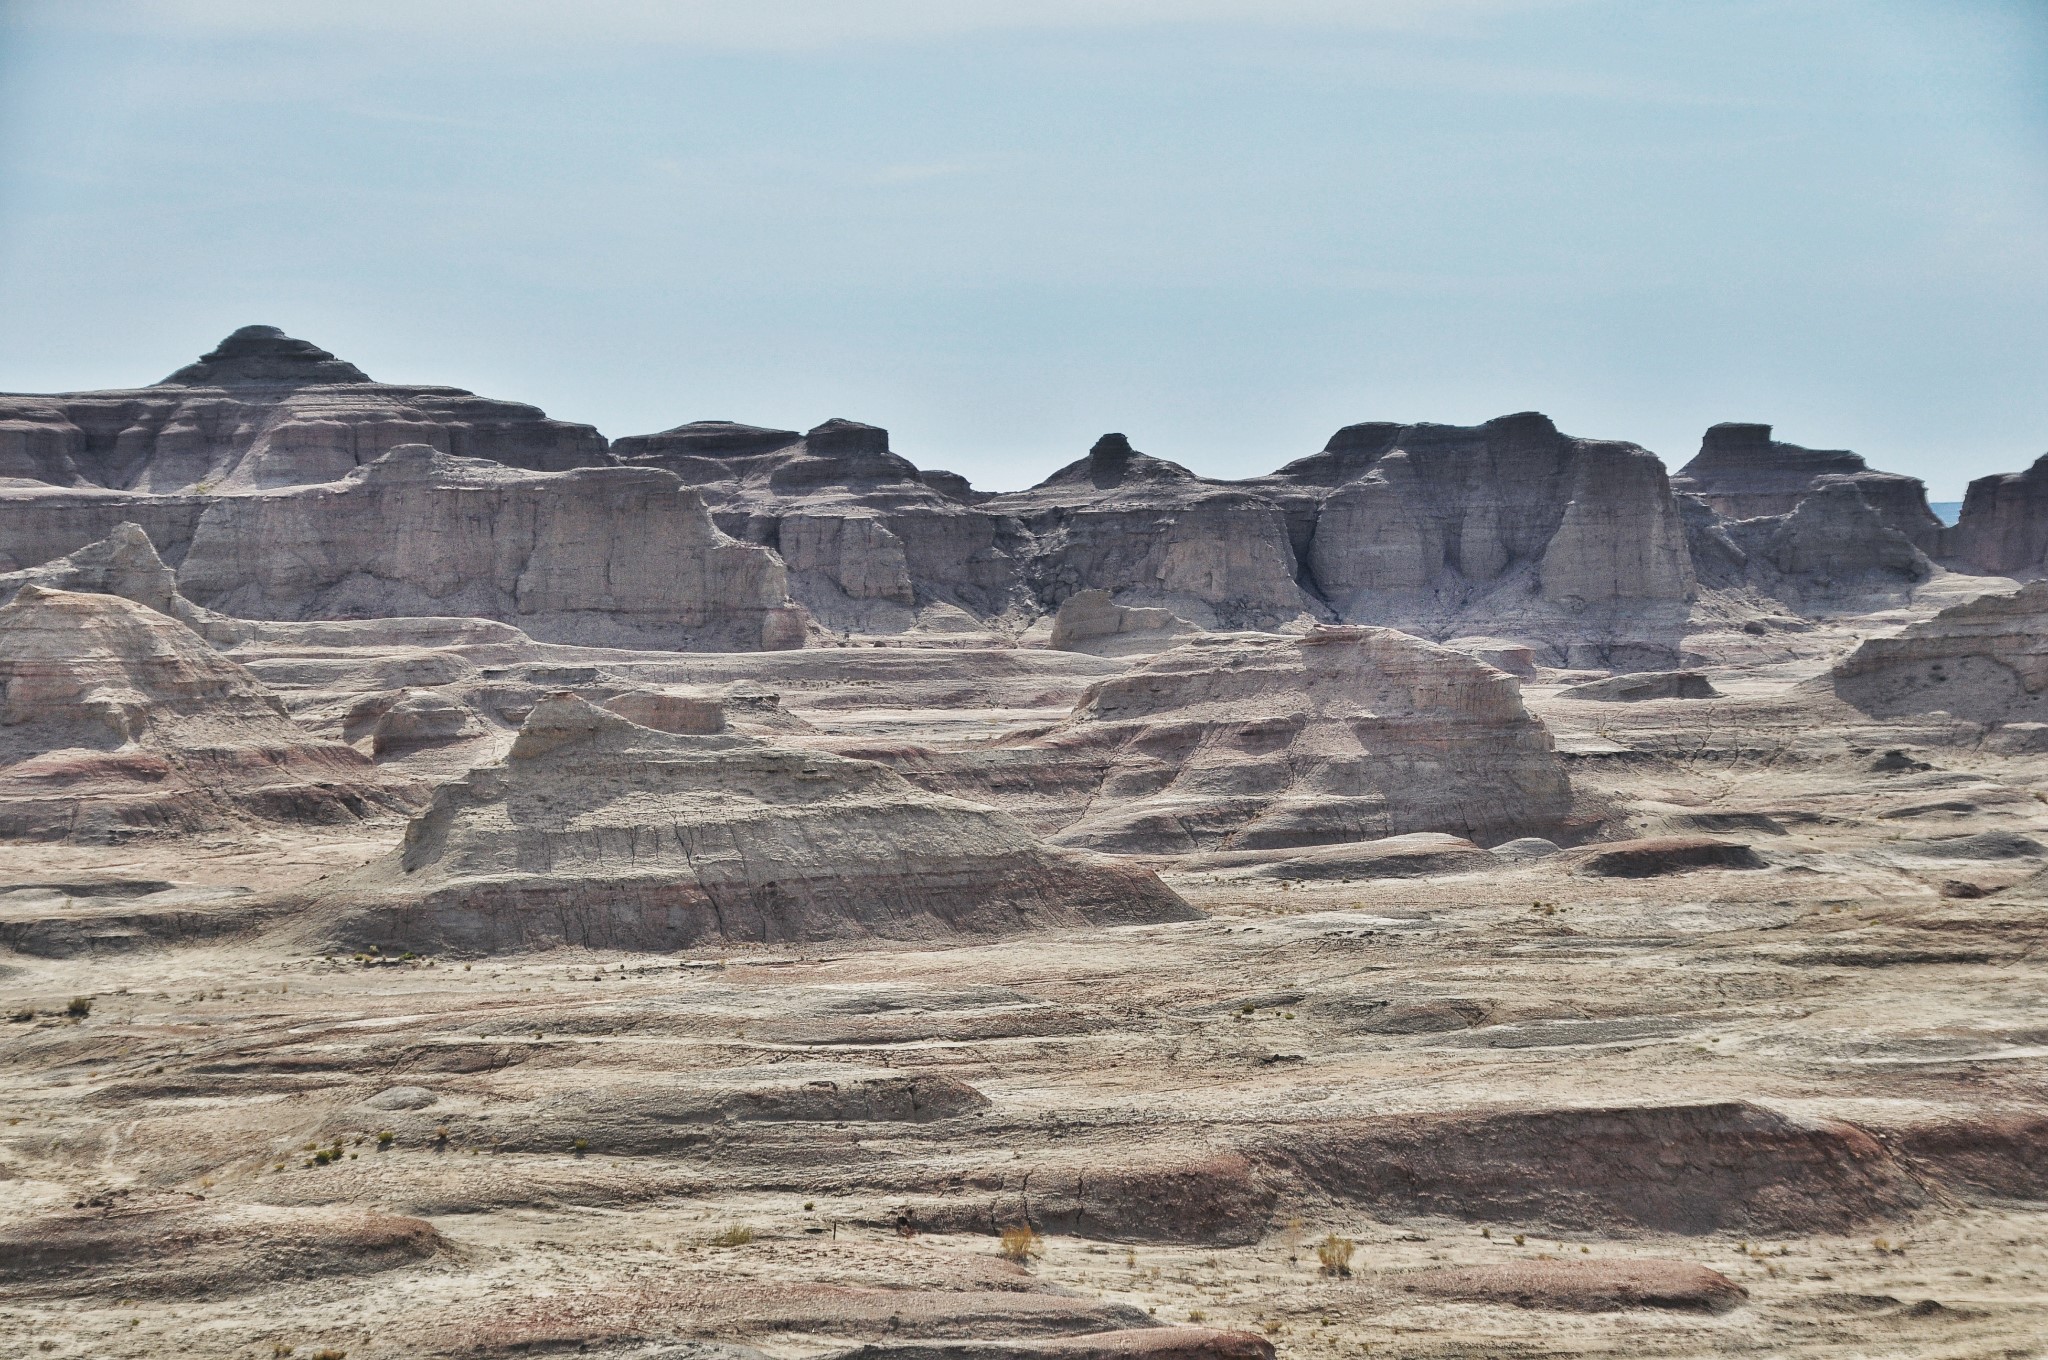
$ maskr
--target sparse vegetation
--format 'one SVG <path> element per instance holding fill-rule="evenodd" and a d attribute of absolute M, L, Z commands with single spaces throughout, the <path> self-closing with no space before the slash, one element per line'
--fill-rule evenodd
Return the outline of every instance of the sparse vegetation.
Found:
<path fill-rule="evenodd" d="M 571 1143 L 570 1150 L 574 1155 L 581 1156 L 588 1151 L 589 1144 L 587 1139 L 578 1137 Z"/>
<path fill-rule="evenodd" d="M 1358 1247 L 1355 1241 L 1331 1232 L 1317 1245 L 1316 1252 L 1322 1274 L 1335 1277 L 1347 1277 L 1351 1274 L 1350 1263 Z"/>
<path fill-rule="evenodd" d="M 389 1129 L 379 1131 L 375 1139 L 379 1148 L 389 1148 L 395 1140 L 395 1134 Z"/>
<path fill-rule="evenodd" d="M 755 1240 L 756 1232 L 750 1225 L 736 1224 L 725 1228 L 710 1239 L 713 1246 L 732 1248 L 747 1245 Z"/>
<path fill-rule="evenodd" d="M 1043 1241 L 1040 1235 L 1028 1225 L 1018 1225 L 1003 1230 L 999 1239 L 997 1250 L 1002 1259 L 1021 1264 L 1043 1256 Z"/>
<path fill-rule="evenodd" d="M 73 996 L 66 1006 L 66 1014 L 77 1019 L 83 1019 L 90 1015 L 95 1000 L 89 996 Z"/>

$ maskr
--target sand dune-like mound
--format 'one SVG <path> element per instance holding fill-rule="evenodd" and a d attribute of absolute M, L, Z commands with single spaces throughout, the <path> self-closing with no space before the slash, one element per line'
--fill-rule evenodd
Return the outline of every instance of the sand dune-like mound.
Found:
<path fill-rule="evenodd" d="M 712 941 L 803 940 L 855 936 L 926 939 L 991 935 L 1051 926 L 1190 919 L 1195 913 L 1152 874 L 1048 847 L 996 810 L 919 790 L 883 766 L 737 734 L 679 735 L 656 731 L 564 694 L 536 705 L 503 764 L 482 768 L 441 787 L 394 855 L 312 891 L 315 900 L 344 904 L 346 915 L 323 928 L 339 943 L 483 952 L 569 943 L 594 947 L 675 949 Z"/>
<path fill-rule="evenodd" d="M 1546 727 L 1525 710 L 1514 679 L 1469 657 L 1389 629 L 1333 626 L 1296 638 L 1200 638 L 1091 688 L 1049 745 L 1070 755 L 1102 762 L 1102 780 L 1081 816 L 1059 834 L 1060 842 L 1120 851 L 1248 850 L 1341 843 L 1422 831 L 1446 832 L 1484 842 L 1553 831 L 1570 816 L 1571 789 Z"/>
<path fill-rule="evenodd" d="M 0 612 L 0 836 L 16 839 L 99 839 L 148 830 L 193 831 L 248 820 L 343 822 L 398 807 L 397 801 L 360 752 L 313 737 L 290 721 L 280 700 L 249 671 L 213 650 L 183 623 L 121 596 L 56 590 L 29 583 Z"/>

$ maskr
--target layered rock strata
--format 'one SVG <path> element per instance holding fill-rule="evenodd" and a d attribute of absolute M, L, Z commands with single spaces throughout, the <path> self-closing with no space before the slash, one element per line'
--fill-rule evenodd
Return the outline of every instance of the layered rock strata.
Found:
<path fill-rule="evenodd" d="M 1440 832 L 1489 844 L 1529 834 L 1556 835 L 1572 826 L 1572 791 L 1547 729 L 1524 708 L 1514 678 L 1461 654 L 1390 629 L 1325 626 L 1302 637 L 1201 637 L 1088 688 L 1067 722 L 1049 732 L 1012 738 L 962 756 L 924 750 L 873 750 L 927 787 L 1000 803 L 1060 843 L 1119 853 L 1172 854 L 1261 851 L 1368 841 L 1415 832 Z"/>
<path fill-rule="evenodd" d="M 397 811 L 404 803 L 354 748 L 310 736 L 291 721 L 279 699 L 247 670 L 222 656 L 178 620 L 118 595 L 54 590 L 30 583 L 0 610 L 0 835 L 11 839 L 114 840 L 145 832 L 192 832 L 257 820 L 342 824 Z"/>
<path fill-rule="evenodd" d="M 1878 515 L 1885 526 L 1905 536 L 1918 549 L 1931 555 L 1940 553 L 1944 527 L 1928 505 L 1924 484 L 1918 478 L 1872 470 L 1861 456 L 1845 450 L 1817 450 L 1773 440 L 1769 424 L 1722 423 L 1706 431 L 1698 454 L 1671 479 L 1675 491 L 1698 495 L 1719 514 L 1734 521 L 1791 514 L 1813 492 L 1830 487 L 1851 487 Z"/>
<path fill-rule="evenodd" d="M 330 481 L 400 445 L 423 444 L 456 456 L 485 457 L 513 466 L 549 471 L 607 463 L 606 441 L 593 427 L 551 420 L 533 406 L 484 398 L 458 388 L 379 383 L 327 352 L 266 325 L 238 329 L 206 356 L 149 388 L 40 395 L 0 395 L 0 477 L 158 493 L 240 490 Z"/>
<path fill-rule="evenodd" d="M 537 474 L 407 444 L 332 484 L 217 499 L 206 508 L 178 573 L 180 590 L 196 603 L 243 618 L 294 620 L 341 617 L 470 616 L 513 622 L 538 639 L 560 642 L 744 650 L 802 646 L 805 620 L 787 596 L 783 566 L 772 552 L 730 539 L 714 527 L 699 496 L 659 470 L 610 467 Z"/>
<path fill-rule="evenodd" d="M 869 936 L 925 940 L 1002 934 L 1051 926 L 1192 919 L 1194 912 L 1152 874 L 1044 845 L 994 809 L 920 791 L 883 766 L 734 734 L 686 736 L 653 731 L 566 694 L 536 706 L 504 761 L 442 786 L 394 855 L 312 891 L 324 908 L 316 931 L 343 944 L 482 952 L 572 944 L 598 948 L 677 949 L 714 941 L 786 941 Z"/>

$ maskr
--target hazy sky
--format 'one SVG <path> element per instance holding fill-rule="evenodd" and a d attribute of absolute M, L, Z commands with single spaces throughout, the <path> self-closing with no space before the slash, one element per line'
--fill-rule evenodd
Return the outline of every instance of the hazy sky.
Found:
<path fill-rule="evenodd" d="M 2048 0 L 227 0 L 17 0 L 0 11 L 0 390 L 74 389 L 153 382 L 245 322 L 279 324 L 390 380 L 449 383 L 535 403 L 618 436 L 706 417 L 803 427 L 837 414 L 889 426 L 900 453 L 1001 489 L 1031 483 L 1109 430 L 1212 475 L 1253 475 L 1320 447 L 1334 427 L 1368 418 L 1465 422 L 1536 407 L 1573 433 L 1640 441 L 1678 466 L 1714 420 L 1770 420 L 1789 441 L 1853 449 L 1954 499 L 1969 477 L 2023 466 L 2048 449 Z"/>

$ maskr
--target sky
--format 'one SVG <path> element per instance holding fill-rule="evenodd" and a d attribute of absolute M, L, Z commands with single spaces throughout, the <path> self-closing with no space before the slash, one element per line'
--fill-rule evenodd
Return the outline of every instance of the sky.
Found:
<path fill-rule="evenodd" d="M 1335 428 L 1365 419 L 1465 423 L 1536 408 L 1576 435 L 1637 441 L 1679 467 L 1717 420 L 1769 421 L 1788 442 L 1861 451 L 1875 466 L 1925 477 L 1936 500 L 2048 452 L 2048 0 L 345 0 L 0 0 L 0 391 L 73 390 L 152 383 L 245 323 L 278 324 L 389 381 L 445 383 L 535 404 L 618 437 L 713 418 L 802 429 L 836 415 L 888 426 L 897 452 L 996 490 L 1032 484 L 1110 430 L 1211 476 L 1254 476 L 1320 447 Z"/>

